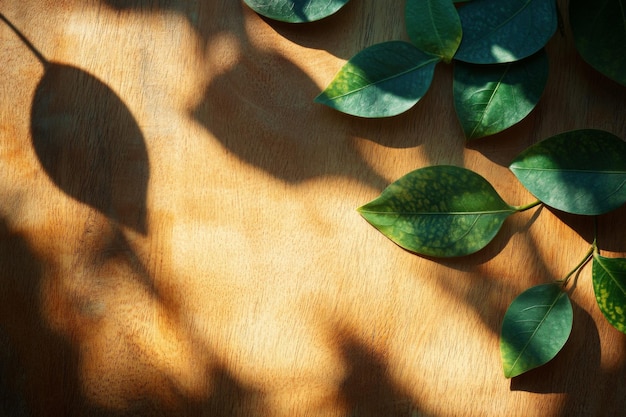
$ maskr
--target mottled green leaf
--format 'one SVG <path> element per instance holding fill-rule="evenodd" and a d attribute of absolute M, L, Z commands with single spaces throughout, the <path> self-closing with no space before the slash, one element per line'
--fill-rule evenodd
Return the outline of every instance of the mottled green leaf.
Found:
<path fill-rule="evenodd" d="M 362 216 L 382 233 L 401 247 L 422 255 L 441 257 L 450 257 L 467 255 L 482 249 L 495 237 L 505 219 L 516 210 L 504 202 L 491 185 L 481 176 L 467 169 L 453 166 L 431 166 L 416 170 L 404 176 L 385 189 L 379 197 L 358 209 Z"/>
<path fill-rule="evenodd" d="M 321 94 L 315 98 L 315 101 L 345 113 L 363 117 L 388 117 L 402 113 L 414 106 L 428 90 L 432 81 L 435 66 L 440 58 L 423 52 L 408 42 L 390 41 L 371 46 L 363 50 L 350 59 Z"/>
<path fill-rule="evenodd" d="M 456 112 L 463 128 L 466 138 L 471 139 L 487 136 L 503 131 L 522 120 L 534 109 L 542 94 L 548 78 L 548 61 L 544 49 L 526 59 L 506 64 L 480 65 L 457 62 L 454 67 L 453 93 Z"/>
<path fill-rule="evenodd" d="M 559 284 L 551 283 L 533 287 L 523 292 L 512 302 L 504 316 L 500 337 L 500 350 L 505 377 L 511 378 L 543 365 L 554 358 L 563 347 L 567 341 L 571 332 L 573 321 L 573 312 L 570 300 Z"/>
<path fill-rule="evenodd" d="M 626 0 L 571 0 L 569 5 L 570 23 L 576 47 L 584 60 L 597 70 L 622 85 L 626 85 Z"/>
<path fill-rule="evenodd" d="M 461 23 L 456 8 L 451 0 L 407 0 L 405 8 L 405 17 L 408 36 L 415 45 L 424 52 L 439 56 L 448 63 L 454 55 L 460 43 L 462 35 Z"/>
<path fill-rule="evenodd" d="M 475 0 L 459 8 L 459 14 L 463 30 L 463 38 L 454 58 L 464 62 L 480 64 L 505 63 L 519 60 L 534 54 L 544 47 L 556 30 L 558 22 L 555 0 Z"/>
<path fill-rule="evenodd" d="M 592 278 L 594 290 L 598 306 L 609 323 L 620 331 L 626 334 L 626 258 L 607 258 L 595 253 L 592 268 Z"/>
<path fill-rule="evenodd" d="M 592 215 L 602 214 L 618 208 L 626 202 L 626 143 L 614 135 L 605 131 L 590 129 L 585 129 L 562 133 L 535 144 L 518 155 L 509 167 L 524 186 L 542 202 L 556 209 L 575 214 Z"/>
<path fill-rule="evenodd" d="M 243 0 L 248 6 L 261 15 L 275 20 L 292 23 L 301 23 L 315 21 L 329 16 L 335 13 L 345 5 L 350 0 Z"/>

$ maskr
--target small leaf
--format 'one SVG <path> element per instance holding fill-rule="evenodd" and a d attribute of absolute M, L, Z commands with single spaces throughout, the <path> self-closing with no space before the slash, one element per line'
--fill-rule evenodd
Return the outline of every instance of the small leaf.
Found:
<path fill-rule="evenodd" d="M 509 128 L 523 119 L 534 109 L 542 94 L 548 78 L 548 62 L 546 53 L 543 49 L 538 53 L 523 60 L 507 64 L 479 65 L 457 62 L 454 67 L 454 76 L 453 87 L 455 108 L 467 139 L 473 139 L 495 134 Z"/>
<path fill-rule="evenodd" d="M 485 247 L 496 235 L 505 219 L 516 210 L 504 202 L 491 185 L 481 176 L 467 169 L 453 166 L 432 166 L 416 170 L 404 176 L 385 189 L 379 197 L 358 209 L 362 216 L 383 234 L 400 246 L 410 251 L 427 256 L 448 257 L 468 255 Z"/>
<path fill-rule="evenodd" d="M 427 91 L 432 81 L 435 66 L 440 58 L 423 52 L 408 42 L 392 41 L 368 47 L 351 58 L 343 67 L 323 92 L 314 100 L 344 113 L 364 117 L 387 117 L 399 114 L 413 107 Z"/>
<path fill-rule="evenodd" d="M 459 13 L 463 30 L 463 38 L 454 58 L 468 63 L 483 64 L 504 63 L 516 61 L 527 57 L 539 51 L 543 47 L 556 31 L 558 21 L 555 0 L 475 0 L 460 8 Z"/>
<path fill-rule="evenodd" d="M 261 15 L 274 20 L 291 23 L 302 23 L 314 21 L 327 17 L 335 13 L 345 5 L 350 0 L 244 0 L 249 7 Z"/>
<path fill-rule="evenodd" d="M 571 0 L 569 5 L 570 23 L 576 48 L 587 63 L 606 76 L 619 83 L 626 86 L 626 0 L 600 0 L 592 2 L 588 0 Z"/>
<path fill-rule="evenodd" d="M 543 203 L 559 210 L 574 214 L 593 215 L 603 214 L 617 208 L 626 202 L 626 143 L 614 135 L 605 131 L 590 129 L 585 129 L 562 133 L 535 144 L 518 155 L 509 167 L 522 184 Z"/>
<path fill-rule="evenodd" d="M 405 17 L 408 36 L 415 45 L 424 52 L 439 56 L 446 62 L 450 62 L 460 44 L 462 32 L 460 19 L 453 2 L 449 0 L 407 0 L 405 8 Z"/>
<path fill-rule="evenodd" d="M 592 269 L 592 278 L 594 290 L 598 306 L 609 323 L 621 332 L 626 333 L 626 258 L 607 258 L 595 253 Z"/>
<path fill-rule="evenodd" d="M 500 349 L 504 372 L 506 378 L 511 378 L 543 365 L 555 357 L 565 344 L 571 332 L 573 321 L 573 312 L 570 300 L 559 284 L 551 283 L 533 287 L 523 292 L 512 302 L 504 316 L 500 338 Z"/>

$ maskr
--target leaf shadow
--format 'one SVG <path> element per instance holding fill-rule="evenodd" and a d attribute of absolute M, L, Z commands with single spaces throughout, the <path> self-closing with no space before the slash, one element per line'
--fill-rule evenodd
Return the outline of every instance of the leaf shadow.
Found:
<path fill-rule="evenodd" d="M 148 156 L 142 132 L 130 111 L 119 96 L 106 84 L 87 72 L 74 66 L 48 61 L 38 49 L 1 13 L 0 18 L 30 50 L 44 68 L 44 73 L 36 88 L 31 107 L 31 131 L 33 148 L 43 168 L 54 183 L 66 194 L 96 209 L 107 216 L 143 234 L 147 233 L 146 202 L 149 173 Z"/>
<path fill-rule="evenodd" d="M 33 146 L 41 164 L 52 181 L 66 194 L 96 209 L 110 218 L 143 234 L 147 233 L 147 210 L 146 203 L 149 174 L 148 156 L 142 133 L 130 111 L 119 97 L 104 83 L 85 71 L 72 66 L 50 62 L 45 67 L 45 73 L 38 85 L 33 100 L 31 112 L 31 130 Z"/>
<path fill-rule="evenodd" d="M 358 179 L 380 190 L 387 185 L 387 181 L 368 164 L 359 153 L 349 135 L 350 126 L 354 120 L 347 121 L 319 106 L 315 106 L 312 101 L 317 92 L 317 88 L 309 77 L 289 60 L 278 54 L 258 50 L 248 45 L 243 45 L 245 60 L 238 63 L 228 72 L 214 79 L 206 89 L 203 100 L 192 112 L 193 117 L 220 141 L 224 147 L 244 161 L 265 171 L 275 177 L 291 183 L 297 183 L 316 177 L 330 175 Z M 279 68 L 280 72 L 267 72 L 272 68 Z M 286 81 L 295 88 L 289 88 Z"/>
<path fill-rule="evenodd" d="M 348 59 L 357 52 L 345 41 L 349 32 L 354 25 L 346 23 L 351 22 L 357 25 L 363 24 L 360 20 L 363 6 L 360 2 L 350 1 L 337 12 L 323 19 L 316 21 L 296 24 L 277 21 L 261 16 L 264 21 L 282 37 L 290 41 L 303 47 L 326 51 L 337 57 L 344 59 Z M 363 45 L 371 45 L 372 39 L 363 39 Z M 370 31 L 362 31 L 364 36 Z M 328 41 L 333 38 L 336 41 Z"/>

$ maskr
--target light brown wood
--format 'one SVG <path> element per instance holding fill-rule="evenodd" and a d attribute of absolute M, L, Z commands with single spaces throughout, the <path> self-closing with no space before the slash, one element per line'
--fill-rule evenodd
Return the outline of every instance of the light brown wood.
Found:
<path fill-rule="evenodd" d="M 548 88 L 537 110 L 521 124 L 498 136 L 466 145 L 453 110 L 450 67 L 440 64 L 428 95 L 407 114 L 384 120 L 364 120 L 339 114 L 312 101 L 346 60 L 364 47 L 386 40 L 404 39 L 403 6 L 375 0 L 355 0 L 330 19 L 302 26 L 279 24 L 261 18 L 236 0 L 0 0 L 0 10 L 29 40 L 46 61 L 41 62 L 4 22 L 0 28 L 0 414 L 37 416 L 508 416 L 619 416 L 626 408 L 626 337 L 608 325 L 594 304 L 588 265 L 574 291 L 575 323 L 571 338 L 561 354 L 547 366 L 510 381 L 502 375 L 497 335 L 506 307 L 516 295 L 532 285 L 563 277 L 584 255 L 591 239 L 591 224 L 544 209 L 511 216 L 494 242 L 476 255 L 440 262 L 406 253 L 370 227 L 354 210 L 378 195 L 391 181 L 418 167 L 442 163 L 466 166 L 485 176 L 511 205 L 533 201 L 506 168 L 513 156 L 540 139 L 574 128 L 601 128 L 626 138 L 625 90 L 595 74 L 577 57 L 569 33 L 557 34 L 547 47 L 552 64 Z M 624 209 L 600 219 L 600 247 L 608 257 L 626 254 Z"/>

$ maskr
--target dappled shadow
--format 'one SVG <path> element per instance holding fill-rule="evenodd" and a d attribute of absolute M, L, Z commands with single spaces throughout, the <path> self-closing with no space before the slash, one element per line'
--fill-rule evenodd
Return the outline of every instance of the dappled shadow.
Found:
<path fill-rule="evenodd" d="M 210 388 L 203 396 L 193 397 L 181 391 L 168 375 L 152 367 L 144 369 L 145 374 L 131 375 L 143 379 L 139 386 L 132 385 L 132 378 L 125 394 L 129 396 L 123 407 L 102 405 L 85 393 L 84 354 L 102 348 L 81 333 L 81 312 L 72 310 L 64 311 L 61 319 L 72 324 L 61 331 L 52 328 L 44 304 L 56 298 L 53 302 L 63 304 L 67 294 L 51 294 L 49 286 L 51 279 L 59 279 L 51 274 L 50 265 L 38 259 L 24 238 L 10 229 L 4 220 L 0 219 L 0 330 L 0 416 L 61 417 L 71 416 L 108 417 L 178 417 L 191 416 L 220 417 L 224 416 L 243 417 L 266 416 L 270 414 L 265 407 L 263 393 L 239 381 L 224 368 L 218 366 L 206 371 L 206 378 L 211 381 Z M 106 392 L 114 387 L 114 382 L 105 372 L 98 375 L 97 389 Z M 120 268 L 125 261 L 117 258 L 124 256 L 114 249 L 101 251 Z M 94 328 L 86 331 L 97 331 L 100 321 L 90 319 L 88 326 Z M 155 392 L 152 387 L 155 380 L 163 381 Z M 98 240 L 102 233 L 96 230 L 93 237 Z M 112 244 L 124 251 L 122 242 Z M 107 260 L 92 260 L 97 263 L 106 263 Z"/>
<path fill-rule="evenodd" d="M 339 349 L 342 357 L 347 367 L 347 373 L 339 388 L 339 393 L 348 411 L 348 416 L 357 417 L 378 417 L 409 416 L 417 414 L 418 408 L 413 402 L 411 395 L 393 382 L 389 374 L 388 365 L 383 356 L 375 350 L 375 346 L 367 346 L 349 333 L 343 332 L 336 335 L 339 342 Z"/>
<path fill-rule="evenodd" d="M 77 351 L 61 337 L 50 330 L 42 316 L 40 295 L 43 270 L 43 265 L 32 252 L 29 246 L 21 236 L 10 231 L 4 221 L 0 219 L 0 306 L 0 385 L 3 389 L 0 406 L 8 410 L 7 416 L 31 415 L 36 416 L 61 416 L 76 415 L 82 407 L 77 382 Z M 63 402 L 53 400 L 64 397 Z"/>

